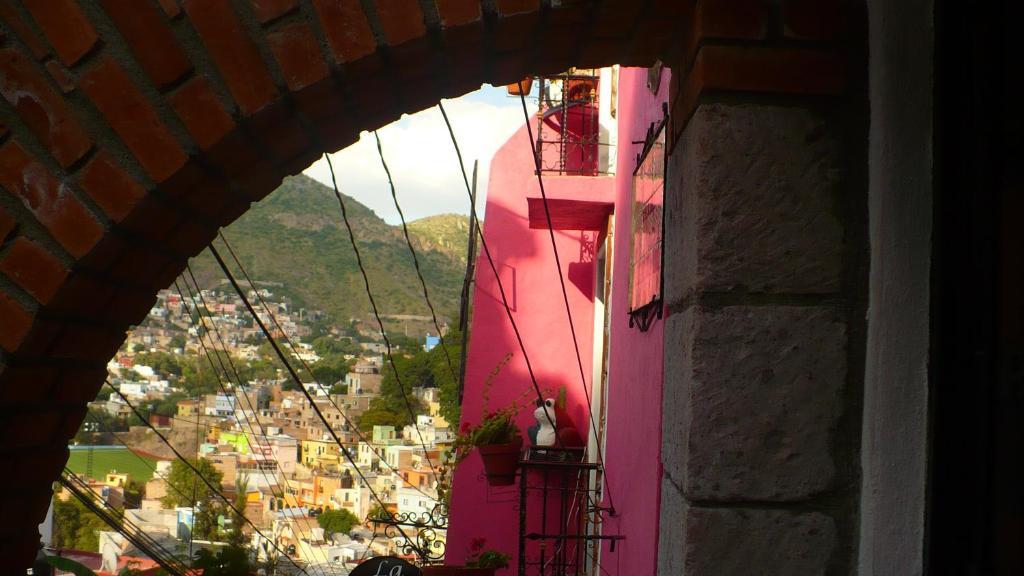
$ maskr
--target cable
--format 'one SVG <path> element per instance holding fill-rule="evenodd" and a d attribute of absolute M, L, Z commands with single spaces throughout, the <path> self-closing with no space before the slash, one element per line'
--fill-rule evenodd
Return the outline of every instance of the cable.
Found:
<path fill-rule="evenodd" d="M 208 336 L 212 332 L 217 338 L 221 345 L 225 346 L 224 340 L 215 322 L 211 318 L 212 330 L 206 327 L 206 322 L 202 315 L 198 313 L 198 306 L 196 299 L 196 291 L 203 306 L 209 311 L 208 305 L 189 264 L 186 264 L 186 270 L 196 287 L 195 293 L 183 275 L 182 280 L 189 294 L 191 300 L 204 329 Z M 220 387 L 226 396 L 234 398 L 236 403 L 240 405 L 238 394 L 232 394 L 222 382 L 212 361 L 210 351 L 203 342 L 202 336 L 198 336 L 199 342 L 205 353 Z M 271 483 L 266 470 L 258 465 L 257 469 L 262 475 L 271 493 L 274 498 L 281 498 L 287 508 L 292 509 L 287 504 L 283 489 L 280 496 L 274 492 L 273 485 L 278 484 L 275 477 L 275 482 Z M 248 435 L 245 435 L 245 429 L 237 414 L 237 410 L 232 412 L 236 424 L 243 434 L 251 452 L 255 455 L 255 450 Z M 227 359 L 239 387 L 242 387 L 242 379 L 231 357 L 227 354 Z M 249 406 L 260 427 L 263 437 L 267 437 L 266 432 L 255 413 L 255 410 L 248 396 L 243 394 Z M 277 460 L 274 458 L 274 463 L 288 489 L 291 490 L 291 486 L 286 475 Z M 218 354 L 217 359 L 223 374 L 230 381 L 230 376 L 224 363 L 222 355 Z M 250 433 L 255 437 L 255 429 L 243 406 L 242 412 L 247 424 L 249 425 Z M 184 303 L 185 297 L 175 279 L 174 284 Z M 323 550 L 320 550 L 324 563 L 329 564 L 326 554 Z M 312 521 L 304 515 L 306 529 L 310 527 Z M 299 522 L 299 516 L 294 518 Z M 320 569 L 321 575 L 324 569 Z"/>
<path fill-rule="evenodd" d="M 332 162 L 329 155 L 325 153 L 324 157 L 327 161 L 331 176 L 334 192 L 339 204 L 342 215 L 363 281 L 365 289 L 382 336 L 385 343 L 385 351 L 396 381 L 399 386 L 407 412 L 415 427 L 417 435 L 424 450 L 424 455 L 433 474 L 437 477 L 437 471 L 429 456 L 429 452 L 418 425 L 415 424 L 417 420 L 392 354 L 392 347 L 370 287 L 368 276 L 361 257 L 342 196 L 338 188 Z"/>
<path fill-rule="evenodd" d="M 270 320 L 280 332 L 286 344 L 292 351 L 296 358 L 302 365 L 320 390 L 323 391 L 327 388 L 313 376 L 311 368 L 308 363 L 296 354 L 296 347 L 278 323 L 274 314 L 270 311 L 269 307 L 257 289 L 255 284 L 242 264 L 224 235 L 220 234 L 221 241 L 227 249 L 237 267 L 243 275 L 267 314 Z M 365 444 L 370 447 L 376 457 L 389 469 L 400 476 L 400 471 L 388 462 L 385 457 L 373 448 L 386 445 L 368 441 L 357 425 L 353 424 L 346 412 L 339 407 L 330 394 L 324 397 L 339 413 L 345 421 L 349 431 L 355 434 L 361 444 Z M 414 485 L 412 488 L 428 499 L 437 502 L 438 498 L 424 492 Z M 269 334 L 264 334 L 269 340 Z"/>
<path fill-rule="evenodd" d="M 422 274 L 416 251 L 412 244 L 404 214 L 399 203 L 393 179 L 383 154 L 381 141 L 377 131 L 374 132 L 378 154 L 387 177 L 392 198 L 401 221 L 403 233 L 409 250 L 412 256 L 416 274 L 422 288 L 424 299 L 428 307 L 434 326 L 438 333 L 440 345 L 444 354 L 449 371 L 456 385 L 461 385 L 459 378 L 456 374 L 432 303 L 430 299 L 426 282 Z"/>
<path fill-rule="evenodd" d="M 188 567 L 184 565 L 171 553 L 150 537 L 120 512 L 108 504 L 85 483 L 66 467 L 57 481 L 68 490 L 70 494 L 74 497 L 102 521 L 124 537 L 145 554 L 160 565 L 163 569 L 176 576 L 183 576 L 189 571 Z M 125 527 L 126 523 L 136 531 L 134 533 Z M 113 513 L 107 511 L 105 507 L 111 509 Z"/>
<path fill-rule="evenodd" d="M 589 419 L 594 436 L 599 466 L 604 470 L 603 456 L 593 412 L 591 396 L 588 389 L 573 318 L 568 298 L 568 294 L 563 274 L 546 193 L 543 180 L 539 154 L 535 146 L 532 128 L 521 81 L 518 84 L 522 109 L 527 129 L 527 133 L 534 162 L 536 175 L 543 204 L 549 236 L 560 286 L 581 380 L 581 385 L 585 395 Z M 615 517 L 615 510 L 610 485 L 606 481 L 610 514 Z"/>
<path fill-rule="evenodd" d="M 512 328 L 525 362 L 530 380 L 539 401 L 543 403 L 545 399 L 540 388 L 521 334 L 510 308 L 505 290 L 482 230 L 479 226 L 477 232 L 485 255 L 496 281 L 504 310 Z M 452 126 L 441 101 L 438 106 L 442 114 L 458 158 L 459 165 L 468 194 L 472 204 L 473 196 L 459 146 Z M 551 414 L 544 410 L 547 419 L 553 430 L 557 428 Z M 561 440 L 556 434 L 556 441 L 559 446 L 565 448 Z"/>
<path fill-rule="evenodd" d="M 303 386 L 299 376 L 287 361 L 283 352 L 274 339 L 270 337 L 269 331 L 254 309 L 217 250 L 211 245 L 209 249 L 246 307 L 265 335 L 275 352 L 284 364 L 290 375 L 299 387 L 300 390 L 310 403 L 312 409 L 327 428 L 328 432 L 339 447 L 342 454 L 349 462 L 382 508 L 386 508 L 383 501 L 372 488 L 369 482 L 352 457 L 348 449 L 344 446 L 327 420 L 316 404 L 308 390 Z M 398 529 L 408 542 L 412 542 L 401 528 Z"/>
<path fill-rule="evenodd" d="M 283 551 L 238 510 L 230 500 L 207 479 L 203 476 L 195 466 L 180 454 L 174 446 L 154 427 L 145 421 L 146 426 L 150 428 L 158 438 L 174 452 L 176 457 L 180 460 L 194 472 L 212 492 L 221 498 L 233 512 L 234 512 L 253 528 L 260 537 L 269 542 L 281 554 L 285 555 L 294 566 L 307 576 L 311 576 L 307 571 L 300 566 Z M 107 380 L 107 383 L 132 411 L 137 416 L 141 419 L 141 415 L 136 407 L 116 388 Z"/>

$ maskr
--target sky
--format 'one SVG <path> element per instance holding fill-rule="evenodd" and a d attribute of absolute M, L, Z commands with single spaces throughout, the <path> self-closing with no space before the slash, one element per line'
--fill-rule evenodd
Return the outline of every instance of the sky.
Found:
<path fill-rule="evenodd" d="M 385 158 L 393 178 L 399 202 L 408 221 L 432 215 L 448 213 L 469 214 L 469 202 L 448 131 L 437 107 L 432 107 L 400 119 L 378 130 Z M 480 160 L 478 183 L 478 215 L 483 213 L 491 157 L 524 122 L 520 99 L 509 96 L 505 88 L 485 85 L 480 89 L 456 99 L 442 100 L 452 124 L 470 177 L 474 160 Z M 331 155 L 341 192 L 358 200 L 391 225 L 400 222 L 377 151 L 373 133 L 364 131 L 357 143 Z M 330 174 L 325 160 L 321 158 L 303 172 L 330 187 Z M 535 112 L 535 101 L 528 100 L 529 113 Z"/>

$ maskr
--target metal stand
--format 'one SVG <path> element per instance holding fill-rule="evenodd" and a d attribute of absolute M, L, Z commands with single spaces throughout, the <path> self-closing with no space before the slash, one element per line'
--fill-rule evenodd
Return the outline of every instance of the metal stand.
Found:
<path fill-rule="evenodd" d="M 583 448 L 546 448 L 530 447 L 520 463 L 520 474 L 518 576 L 576 576 L 588 574 L 588 555 L 585 549 L 607 540 L 612 542 L 612 549 L 621 536 L 602 535 L 587 524 L 591 515 L 603 513 L 603 509 L 598 508 L 598 491 L 589 486 L 589 473 L 600 468 L 599 464 L 583 462 Z"/>

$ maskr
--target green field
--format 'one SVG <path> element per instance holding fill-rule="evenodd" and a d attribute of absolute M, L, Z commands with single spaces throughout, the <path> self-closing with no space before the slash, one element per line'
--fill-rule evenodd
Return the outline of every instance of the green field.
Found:
<path fill-rule="evenodd" d="M 157 461 L 137 455 L 124 448 L 92 450 L 92 477 L 102 479 L 105 474 L 114 470 L 129 474 L 131 479 L 146 482 L 153 476 L 153 467 Z M 71 452 L 67 467 L 77 474 L 83 474 L 87 472 L 88 450 L 82 449 L 71 450 Z"/>

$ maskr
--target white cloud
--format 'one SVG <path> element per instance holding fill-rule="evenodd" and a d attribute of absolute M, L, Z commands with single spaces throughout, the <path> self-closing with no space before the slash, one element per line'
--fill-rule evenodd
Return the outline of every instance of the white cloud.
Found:
<path fill-rule="evenodd" d="M 379 130 L 385 158 L 394 180 L 398 198 L 407 220 L 443 213 L 469 214 L 469 203 L 453 146 L 439 110 L 434 107 L 403 118 Z M 474 159 L 481 161 L 478 182 L 478 213 L 482 215 L 491 156 L 524 123 L 520 100 L 505 96 L 505 89 L 488 87 L 457 99 L 443 101 L 454 130 L 470 177 Z M 390 194 L 386 176 L 379 159 L 373 134 L 364 132 L 358 142 L 347 148 L 331 155 L 340 190 L 367 206 L 388 222 L 394 224 L 400 222 Z M 322 158 L 303 171 L 307 175 L 330 186 L 330 175 L 326 162 Z"/>

